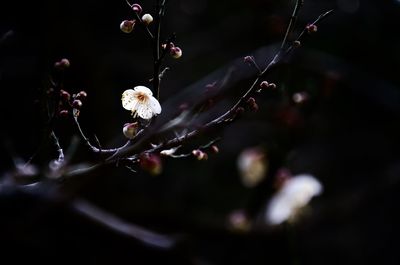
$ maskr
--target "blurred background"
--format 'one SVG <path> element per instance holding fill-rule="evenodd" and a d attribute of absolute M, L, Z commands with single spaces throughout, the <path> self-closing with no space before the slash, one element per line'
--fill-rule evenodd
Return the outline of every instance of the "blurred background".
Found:
<path fill-rule="evenodd" d="M 334 9 L 334 14 L 320 24 L 317 33 L 303 42 L 302 47 L 265 79 L 277 83 L 277 90 L 260 93 L 257 99 L 259 112 L 246 112 L 239 120 L 215 133 L 223 139 L 218 142 L 219 154 L 209 154 L 208 162 L 194 159 L 163 159 L 163 172 L 155 177 L 141 170 L 135 173 L 120 167 L 108 167 L 85 179 L 68 182 L 61 185 L 66 198 L 55 200 L 48 191 L 29 193 L 18 189 L 0 190 L 0 257 L 10 264 L 19 262 L 103 264 L 269 264 L 398 264 L 397 250 L 400 173 L 399 141 L 400 95 L 400 39 L 397 33 L 400 1 L 346 0 L 306 0 L 297 22 L 296 33 L 326 10 Z M 55 61 L 68 57 L 72 65 L 63 76 L 65 88 L 72 93 L 84 90 L 89 94 L 80 118 L 82 126 L 89 137 L 97 136 L 104 147 L 116 147 L 125 142 L 121 127 L 132 118 L 120 105 L 121 92 L 137 85 L 147 85 L 152 75 L 152 48 L 142 29 L 136 26 L 132 34 L 121 33 L 119 26 L 122 20 L 134 18 L 125 1 L 8 1 L 0 10 L 0 39 L 1 139 L 0 169 L 2 174 L 13 170 L 15 160 L 26 161 L 36 152 L 41 141 L 44 126 L 40 114 L 40 93 Z M 251 0 L 247 1 L 169 0 L 162 28 L 162 39 L 176 33 L 175 44 L 183 49 L 183 57 L 177 60 L 167 57 L 164 64 L 170 68 L 163 80 L 160 101 L 164 111 L 160 121 L 169 119 L 182 103 L 192 103 L 205 92 L 205 85 L 221 81 L 230 70 L 233 76 L 223 90 L 219 91 L 218 104 L 202 118 L 207 119 L 220 115 L 249 87 L 255 75 L 254 69 L 243 63 L 243 56 L 253 55 L 260 66 L 265 66 L 277 51 L 296 1 Z M 273 193 L 277 174 L 283 167 L 294 175 L 306 173 L 314 175 L 325 187 L 322 195 L 313 199 L 305 215 L 293 224 L 271 227 L 265 224 L 264 216 L 267 204 Z M 120 219 L 178 240 L 170 248 L 158 247 L 119 233 L 80 214 L 70 201 L 84 200 Z M 261 150 L 268 166 L 259 183 L 250 186 L 241 176 L 237 162 L 241 153 L 250 148 Z M 55 124 L 62 147 L 67 147 L 76 131 L 71 121 L 61 120 Z M 51 145 L 44 145 L 31 163 L 43 167 L 58 154 Z M 93 159 L 82 144 L 73 159 L 74 163 Z M 154 13 L 154 1 L 142 0 L 144 12 Z M 292 96 L 301 91 L 308 99 L 299 103 Z M 204 145 L 210 138 L 204 136 L 198 141 Z"/>

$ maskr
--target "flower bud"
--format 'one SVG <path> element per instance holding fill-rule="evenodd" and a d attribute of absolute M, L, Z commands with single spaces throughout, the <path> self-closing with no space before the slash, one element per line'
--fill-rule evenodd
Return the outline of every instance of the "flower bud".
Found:
<path fill-rule="evenodd" d="M 274 179 L 274 186 L 276 189 L 280 189 L 286 181 L 292 177 L 292 175 L 289 169 L 285 168 L 282 168 L 278 169 L 275 175 Z"/>
<path fill-rule="evenodd" d="M 87 96 L 87 93 L 84 91 L 80 91 L 76 96 L 75 98 L 81 100 L 85 100 Z"/>
<path fill-rule="evenodd" d="M 262 81 L 260 84 L 260 88 L 263 89 L 265 89 L 269 87 L 269 83 L 266 81 Z"/>
<path fill-rule="evenodd" d="M 213 144 L 210 148 L 212 152 L 216 154 L 217 153 L 219 153 L 219 149 L 218 146 L 214 145 Z"/>
<path fill-rule="evenodd" d="M 293 46 L 296 48 L 301 46 L 301 42 L 297 40 L 293 42 Z"/>
<path fill-rule="evenodd" d="M 170 53 L 173 58 L 177 59 L 181 57 L 182 55 L 182 50 L 178 47 L 171 47 L 170 49 Z"/>
<path fill-rule="evenodd" d="M 54 64 L 54 67 L 60 70 L 63 70 L 69 67 L 70 67 L 70 61 L 68 59 L 64 58 Z"/>
<path fill-rule="evenodd" d="M 120 27 L 121 31 L 125 33 L 131 33 L 133 31 L 135 23 L 135 20 L 125 20 L 121 22 Z"/>
<path fill-rule="evenodd" d="M 159 175 L 162 171 L 162 162 L 159 156 L 154 154 L 150 154 L 146 153 L 146 154 L 141 154 L 139 163 L 141 168 L 146 171 L 152 175 Z"/>
<path fill-rule="evenodd" d="M 269 88 L 273 90 L 275 90 L 277 86 L 276 85 L 275 83 L 271 83 L 268 85 L 268 89 Z"/>
<path fill-rule="evenodd" d="M 235 109 L 237 110 L 235 111 L 237 115 L 239 115 L 243 114 L 245 110 L 244 109 L 243 107 L 239 107 Z"/>
<path fill-rule="evenodd" d="M 292 98 L 295 103 L 300 104 L 301 104 L 307 101 L 309 97 L 307 93 L 305 92 L 300 92 L 293 94 Z"/>
<path fill-rule="evenodd" d="M 75 99 L 72 103 L 72 107 L 75 109 L 80 109 L 82 106 L 83 105 L 81 100 L 77 99 Z"/>
<path fill-rule="evenodd" d="M 170 42 L 169 43 L 165 43 L 161 45 L 162 49 L 169 49 L 169 50 L 175 47 L 174 43 Z"/>
<path fill-rule="evenodd" d="M 306 29 L 309 34 L 311 34 L 317 32 L 318 29 L 316 25 L 314 24 L 310 24 L 306 26 Z"/>
<path fill-rule="evenodd" d="M 59 116 L 63 118 L 64 118 L 68 117 L 69 113 L 69 111 L 67 110 L 62 110 L 59 112 Z"/>
<path fill-rule="evenodd" d="M 192 155 L 196 157 L 198 161 L 199 160 L 206 160 L 208 159 L 208 155 L 204 152 L 198 149 L 192 151 Z"/>
<path fill-rule="evenodd" d="M 243 59 L 244 62 L 247 63 L 253 63 L 254 61 L 254 60 L 253 56 L 245 56 Z"/>
<path fill-rule="evenodd" d="M 138 122 L 133 122 L 135 123 L 126 123 L 123 128 L 123 133 L 128 139 L 132 139 L 136 137 L 138 126 Z"/>
<path fill-rule="evenodd" d="M 244 232 L 248 231 L 251 227 L 251 222 L 249 218 L 244 210 L 236 210 L 229 215 L 228 219 L 230 227 L 230 228 L 237 232 Z"/>
<path fill-rule="evenodd" d="M 132 4 L 131 7 L 133 10 L 135 12 L 139 14 L 141 14 L 143 9 L 142 8 L 139 4 L 135 3 L 136 4 Z"/>
<path fill-rule="evenodd" d="M 66 91 L 61 89 L 60 92 L 60 98 L 65 101 L 69 101 L 71 96 L 69 95 L 71 94 Z"/>
<path fill-rule="evenodd" d="M 153 20 L 153 17 L 149 14 L 145 14 L 142 16 L 142 20 L 145 25 L 149 25 Z"/>
<path fill-rule="evenodd" d="M 258 105 L 253 97 L 250 97 L 246 102 L 250 108 L 250 109 L 254 111 L 258 111 L 259 108 Z"/>

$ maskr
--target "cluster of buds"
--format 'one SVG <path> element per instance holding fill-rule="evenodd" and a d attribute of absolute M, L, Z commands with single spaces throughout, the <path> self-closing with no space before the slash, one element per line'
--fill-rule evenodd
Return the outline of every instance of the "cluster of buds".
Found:
<path fill-rule="evenodd" d="M 174 43 L 170 42 L 167 44 L 162 44 L 162 46 L 161 47 L 169 52 L 172 57 L 176 59 L 180 58 L 182 55 L 182 49 L 179 47 L 174 45 Z"/>
<path fill-rule="evenodd" d="M 143 23 L 146 27 L 147 26 L 153 22 L 153 17 L 149 14 L 148 13 L 144 14 L 141 18 L 139 16 L 142 12 L 143 10 L 141 6 L 138 4 L 136 3 L 131 5 L 132 10 L 135 12 L 138 18 L 139 22 Z M 136 20 L 134 19 L 130 20 L 125 20 L 121 22 L 120 27 L 121 31 L 125 33 L 131 33 L 133 30 L 136 23 Z"/>
<path fill-rule="evenodd" d="M 79 111 L 83 105 L 83 101 L 86 99 L 87 95 L 88 94 L 84 91 L 80 91 L 79 93 L 71 95 L 68 91 L 61 89 L 60 92 L 60 96 L 61 102 L 60 100 L 60 105 L 62 108 L 59 112 L 59 116 L 62 117 L 67 117 L 69 113 L 69 111 L 65 108 L 63 107 L 67 106 L 72 107 L 74 110 L 75 115 L 79 115 Z"/>
<path fill-rule="evenodd" d="M 275 90 L 276 88 L 276 84 L 267 82 L 268 81 L 262 81 L 259 86 L 260 86 L 260 89 L 268 89 Z"/>

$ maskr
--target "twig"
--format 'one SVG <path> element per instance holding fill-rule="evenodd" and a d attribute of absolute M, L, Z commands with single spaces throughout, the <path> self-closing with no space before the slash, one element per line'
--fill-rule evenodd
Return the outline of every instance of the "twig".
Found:
<path fill-rule="evenodd" d="M 58 138 L 57 137 L 54 132 L 55 131 L 51 131 L 50 135 L 53 140 L 53 142 L 57 149 L 58 155 L 58 157 L 57 162 L 62 163 L 64 162 L 64 155 L 63 150 L 60 145 L 59 142 Z"/>
<path fill-rule="evenodd" d="M 297 0 L 296 3 L 295 7 L 292 14 L 290 21 L 288 26 L 283 40 L 281 46 L 281 51 L 283 51 L 286 44 L 289 36 L 292 31 L 293 31 L 298 15 L 299 12 L 304 3 L 304 0 Z"/>

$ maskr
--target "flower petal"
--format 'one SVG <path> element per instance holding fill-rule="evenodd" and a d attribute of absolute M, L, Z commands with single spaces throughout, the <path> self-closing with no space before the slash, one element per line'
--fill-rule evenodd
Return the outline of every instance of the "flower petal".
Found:
<path fill-rule="evenodd" d="M 134 87 L 134 90 L 137 92 L 141 92 L 146 94 L 150 96 L 154 95 L 153 94 L 152 91 L 148 88 L 144 86 L 138 86 Z"/>
<path fill-rule="evenodd" d="M 128 89 L 123 92 L 121 100 L 122 100 L 122 104 L 123 108 L 124 108 L 128 110 L 133 110 L 133 109 L 137 103 L 137 100 L 134 95 L 138 93 L 131 89 Z"/>
<path fill-rule="evenodd" d="M 137 108 L 136 112 L 138 116 L 144 119 L 150 119 L 153 115 L 153 110 L 151 109 L 149 105 L 145 104 L 139 104 Z"/>
<path fill-rule="evenodd" d="M 149 105 L 152 110 L 153 110 L 154 114 L 160 114 L 162 109 L 161 110 L 161 106 L 159 102 L 156 98 L 152 97 L 150 97 L 148 105 Z"/>

